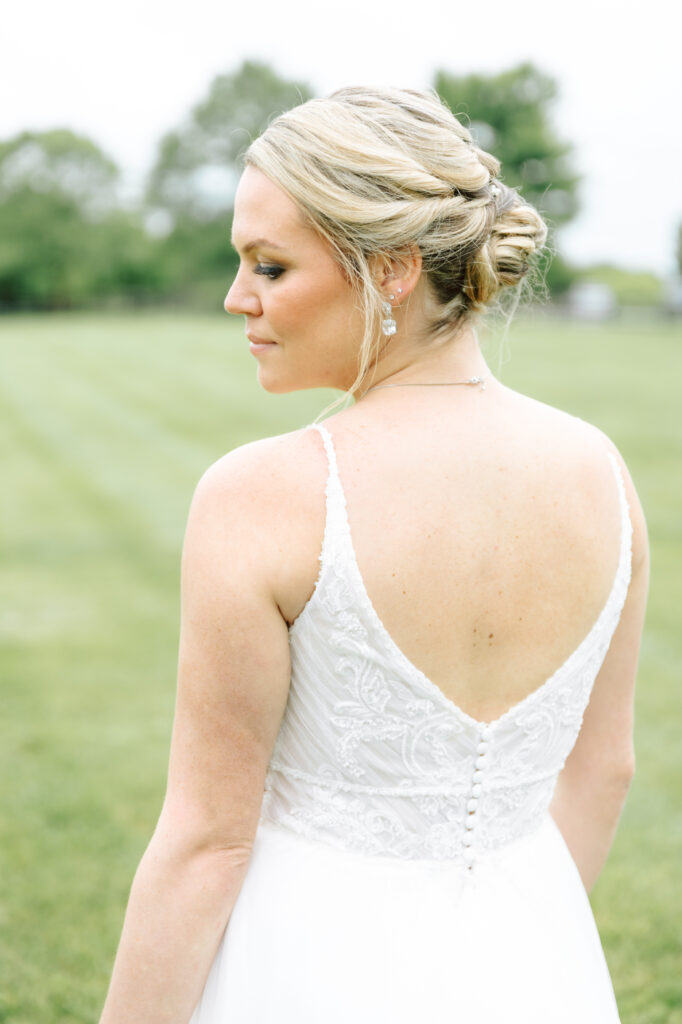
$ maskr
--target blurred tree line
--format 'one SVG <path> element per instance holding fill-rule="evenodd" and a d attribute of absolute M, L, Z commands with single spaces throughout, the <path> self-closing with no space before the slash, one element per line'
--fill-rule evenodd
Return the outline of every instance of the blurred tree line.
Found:
<path fill-rule="evenodd" d="M 247 60 L 236 72 L 214 78 L 205 99 L 192 108 L 184 122 L 162 138 L 142 196 L 128 206 L 120 200 L 121 170 L 94 142 L 65 129 L 22 133 L 0 144 L 0 310 L 30 309 L 41 310 L 168 303 L 214 307 L 222 301 L 238 262 L 230 243 L 233 193 L 240 173 L 239 156 L 275 115 L 312 97 L 308 84 L 284 80 L 265 64 Z M 572 145 L 558 138 L 551 123 L 550 108 L 557 95 L 556 83 L 528 62 L 495 76 L 469 75 L 460 78 L 439 70 L 432 84 L 454 113 L 468 123 L 478 144 L 500 158 L 503 178 L 540 210 L 551 228 L 544 270 L 551 294 L 560 295 L 580 274 L 561 260 L 556 231 L 577 214 L 579 177 L 572 168 Z"/>

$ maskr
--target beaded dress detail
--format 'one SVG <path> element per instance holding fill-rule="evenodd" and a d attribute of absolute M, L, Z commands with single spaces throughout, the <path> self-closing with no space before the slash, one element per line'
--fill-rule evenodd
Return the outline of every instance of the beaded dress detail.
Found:
<path fill-rule="evenodd" d="M 320 433 L 328 459 L 325 529 L 315 590 L 290 630 L 291 680 L 287 705 L 268 770 L 256 844 L 250 868 L 192 1024 L 280 1021 L 302 1024 L 350 1021 L 401 1024 L 406 1021 L 547 1024 L 613 1024 L 619 1020 L 608 972 L 587 897 L 572 859 L 548 812 L 557 778 L 578 736 L 591 691 L 620 618 L 630 582 L 632 529 L 622 476 L 616 459 L 608 452 L 620 501 L 620 555 L 611 590 L 598 618 L 579 646 L 539 688 L 494 721 L 480 722 L 460 709 L 404 655 L 382 624 L 368 596 L 357 564 L 331 433 L 321 424 L 309 425 Z M 274 1001 L 262 992 L 270 968 L 281 993 Z M 481 971 L 478 941 L 493 962 Z M 470 986 L 477 979 L 477 999 Z"/>

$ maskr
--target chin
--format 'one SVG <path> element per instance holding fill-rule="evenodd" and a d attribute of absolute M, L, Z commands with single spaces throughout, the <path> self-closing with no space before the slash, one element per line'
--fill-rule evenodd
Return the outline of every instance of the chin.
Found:
<path fill-rule="evenodd" d="M 285 394 L 317 386 L 302 379 L 298 382 L 297 380 L 259 371 L 258 376 L 258 383 L 263 390 L 271 394 Z"/>
<path fill-rule="evenodd" d="M 338 388 L 338 385 L 331 384 L 329 381 L 318 379 L 309 373 L 302 373 L 298 376 L 294 374 L 278 374 L 271 369 L 260 365 L 257 374 L 258 383 L 263 390 L 271 394 L 285 394 L 299 391 L 326 388 Z"/>
<path fill-rule="evenodd" d="M 292 385 L 286 385 L 280 382 L 266 382 L 258 381 L 263 390 L 271 394 L 285 394 L 299 390 L 301 389 Z"/>

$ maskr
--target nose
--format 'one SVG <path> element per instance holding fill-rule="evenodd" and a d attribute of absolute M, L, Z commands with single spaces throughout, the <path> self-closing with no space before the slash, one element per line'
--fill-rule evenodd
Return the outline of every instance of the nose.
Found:
<path fill-rule="evenodd" d="M 224 300 L 224 308 L 226 312 L 237 315 L 245 315 L 258 316 L 262 312 L 258 296 L 245 285 L 241 268 L 240 268 Z"/>

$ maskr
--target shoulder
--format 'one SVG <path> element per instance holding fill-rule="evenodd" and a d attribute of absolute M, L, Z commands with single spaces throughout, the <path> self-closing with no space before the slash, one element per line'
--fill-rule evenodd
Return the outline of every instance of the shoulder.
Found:
<path fill-rule="evenodd" d="M 599 427 L 571 413 L 521 393 L 505 389 L 516 407 L 509 410 L 522 429 L 527 429 L 541 438 L 544 446 L 557 450 L 571 465 L 588 467 L 593 466 L 604 468 L 607 454 L 614 456 L 622 469 L 626 470 L 625 462 L 614 441 Z"/>
<path fill-rule="evenodd" d="M 250 560 L 254 568 L 257 562 L 266 564 L 271 557 L 277 558 L 286 547 L 289 525 L 294 518 L 300 518 L 301 496 L 319 486 L 326 458 L 318 431 L 304 427 L 287 433 L 255 440 L 227 452 L 206 469 L 198 481 L 192 499 L 188 518 L 183 559 L 193 551 L 229 548 L 232 552 Z"/>
<path fill-rule="evenodd" d="M 603 430 L 592 423 L 558 408 L 521 395 L 528 415 L 534 418 L 537 426 L 542 431 L 542 444 L 550 451 L 554 452 L 562 466 L 567 466 L 583 494 L 596 503 L 602 500 L 607 491 L 612 491 L 613 474 L 607 469 L 614 464 L 622 481 L 633 531 L 633 566 L 648 560 L 648 536 L 646 522 L 640 499 L 624 456 L 612 438 Z"/>
<path fill-rule="evenodd" d="M 304 427 L 293 431 L 252 441 L 230 450 L 206 469 L 196 485 L 193 503 L 220 509 L 226 501 L 240 506 L 251 507 L 254 515 L 260 517 L 284 500 L 299 476 L 304 475 L 311 462 L 319 464 L 325 460 L 321 439 L 317 431 Z"/>

